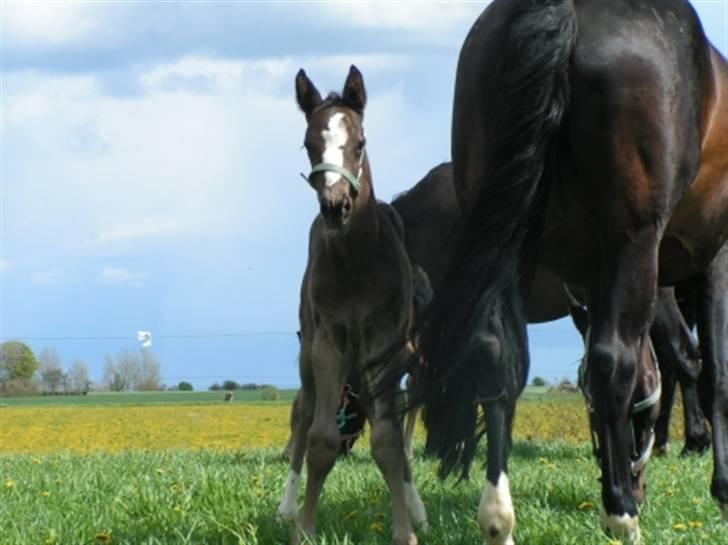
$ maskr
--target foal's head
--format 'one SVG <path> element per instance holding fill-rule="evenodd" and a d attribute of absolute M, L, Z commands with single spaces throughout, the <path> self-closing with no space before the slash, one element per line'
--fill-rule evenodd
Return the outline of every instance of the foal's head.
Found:
<path fill-rule="evenodd" d="M 298 105 L 304 113 L 308 123 L 304 143 L 312 168 L 308 181 L 317 192 L 322 216 L 329 228 L 343 227 L 348 223 L 359 202 L 364 201 L 372 195 L 365 149 L 366 141 L 362 124 L 364 110 L 366 103 L 366 93 L 361 73 L 355 66 L 351 66 L 342 94 L 331 93 L 326 99 L 322 99 L 320 94 L 302 68 L 298 73 L 295 81 Z"/>

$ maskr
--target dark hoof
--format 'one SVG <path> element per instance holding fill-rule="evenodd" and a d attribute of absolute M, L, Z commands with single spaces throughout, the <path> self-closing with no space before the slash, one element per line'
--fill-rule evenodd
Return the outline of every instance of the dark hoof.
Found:
<path fill-rule="evenodd" d="M 710 443 L 706 441 L 686 441 L 685 447 L 683 449 L 681 453 L 681 457 L 695 456 L 701 456 L 710 450 Z"/>
<path fill-rule="evenodd" d="M 654 449 L 653 450 L 653 456 L 660 457 L 666 456 L 668 453 L 668 445 L 666 444 L 663 444 L 659 445 L 655 445 Z"/>

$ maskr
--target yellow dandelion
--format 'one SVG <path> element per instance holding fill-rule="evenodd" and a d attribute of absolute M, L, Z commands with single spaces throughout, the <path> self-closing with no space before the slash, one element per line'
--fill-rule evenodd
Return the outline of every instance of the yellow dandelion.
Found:
<path fill-rule="evenodd" d="M 155 471 L 157 475 L 161 475 L 165 474 L 165 470 L 160 468 L 157 468 Z"/>
<path fill-rule="evenodd" d="M 181 507 L 179 506 L 174 506 L 173 509 L 173 511 L 178 513 L 182 511 Z"/>
<path fill-rule="evenodd" d="M 38 458 L 34 458 L 36 457 L 32 458 L 32 463 L 35 464 L 40 464 L 41 462 L 42 461 Z"/>
<path fill-rule="evenodd" d="M 383 533 L 384 529 L 383 524 L 382 524 L 378 522 L 375 522 L 370 525 L 370 531 L 379 533 Z"/>
<path fill-rule="evenodd" d="M 693 529 L 697 529 L 702 527 L 703 526 L 703 522 L 698 520 L 692 520 L 688 522 L 689 527 Z"/>
<path fill-rule="evenodd" d="M 50 496 L 50 492 L 48 491 L 42 491 L 41 494 L 42 496 L 46 497 Z"/>
<path fill-rule="evenodd" d="M 578 505 L 578 509 L 583 510 L 591 509 L 594 507 L 593 503 L 588 501 L 584 501 Z"/>
<path fill-rule="evenodd" d="M 112 543 L 112 535 L 110 531 L 102 531 L 96 533 L 95 537 L 98 542 L 108 544 L 108 543 Z"/>
<path fill-rule="evenodd" d="M 674 491 L 670 489 L 669 489 L 665 492 L 666 496 L 671 497 L 674 495 Z"/>
<path fill-rule="evenodd" d="M 12 480 L 7 480 L 5 483 L 5 487 L 9 489 L 11 489 L 15 488 L 16 484 L 16 481 Z"/>
<path fill-rule="evenodd" d="M 686 524 L 682 523 L 676 523 L 674 524 L 673 525 L 673 529 L 677 531 L 685 531 L 689 528 L 688 527 Z"/>
<path fill-rule="evenodd" d="M 699 498 L 692 498 L 691 501 L 692 504 L 697 505 L 701 504 L 703 503 L 703 499 Z"/>
<path fill-rule="evenodd" d="M 540 457 L 538 461 L 540 463 L 538 464 L 544 465 L 548 464 L 548 460 L 546 458 L 542 457 Z"/>

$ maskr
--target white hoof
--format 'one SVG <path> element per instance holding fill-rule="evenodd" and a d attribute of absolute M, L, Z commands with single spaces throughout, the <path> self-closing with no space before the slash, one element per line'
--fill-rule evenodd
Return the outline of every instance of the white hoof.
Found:
<path fill-rule="evenodd" d="M 642 545 L 643 543 L 639 523 L 639 516 L 632 516 L 627 514 L 619 515 L 607 515 L 602 506 L 600 509 L 600 516 L 602 528 L 607 532 L 622 540 L 625 545 Z"/>
<path fill-rule="evenodd" d="M 428 528 L 427 513 L 416 486 L 411 482 L 405 484 L 405 500 L 412 523 L 417 529 L 423 532 L 427 532 Z"/>
<path fill-rule="evenodd" d="M 513 545 L 512 533 L 515 525 L 515 515 L 511 498 L 508 478 L 505 473 L 501 473 L 495 486 L 487 480 L 481 498 L 478 514 L 478 521 L 485 538 L 485 545 Z"/>

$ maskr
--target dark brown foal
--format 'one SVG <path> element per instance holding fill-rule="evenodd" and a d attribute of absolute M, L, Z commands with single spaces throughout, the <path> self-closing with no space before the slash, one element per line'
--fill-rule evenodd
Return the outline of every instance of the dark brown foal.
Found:
<path fill-rule="evenodd" d="M 403 346 L 410 327 L 412 292 L 412 271 L 404 248 L 402 222 L 390 206 L 375 200 L 362 122 L 366 99 L 366 92 L 360 72 L 352 65 L 341 95 L 331 94 L 324 100 L 302 69 L 296 77 L 296 96 L 308 122 L 304 143 L 313 169 L 307 179 L 319 197 L 320 211 L 310 229 L 308 261 L 302 284 L 300 310 L 301 347 L 299 364 L 302 383 L 297 424 L 294 433 L 291 467 L 284 496 L 278 510 L 283 519 L 297 518 L 297 494 L 304 454 L 308 473 L 304 503 L 291 542 L 298 545 L 304 537 L 315 536 L 318 503 L 323 484 L 339 453 L 340 437 L 336 417 L 345 383 L 362 394 L 362 406 L 370 422 L 372 454 L 388 486 L 392 502 L 394 544 L 412 545 L 417 543 L 407 511 L 415 524 L 426 524 L 424 507 L 411 478 L 410 468 L 405 456 L 400 423 L 396 410 L 399 388 L 395 383 L 382 390 L 368 362 L 383 359 L 396 344 Z M 387 364 L 404 368 L 405 355 L 403 348 Z M 373 397 L 366 394 L 376 389 L 382 394 Z"/>

